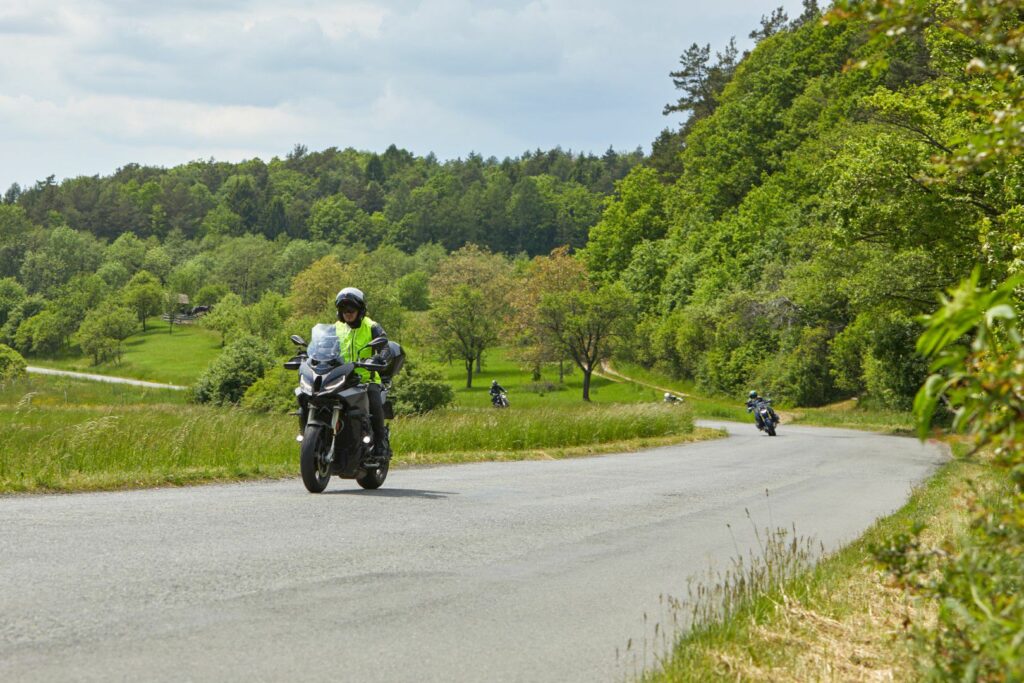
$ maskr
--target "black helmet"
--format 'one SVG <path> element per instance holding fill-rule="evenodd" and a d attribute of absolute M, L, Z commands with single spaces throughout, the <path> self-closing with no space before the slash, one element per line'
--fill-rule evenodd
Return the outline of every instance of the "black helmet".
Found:
<path fill-rule="evenodd" d="M 758 397 L 758 394 L 756 390 L 751 390 L 748 395 L 749 399 L 753 399 Z"/>
<path fill-rule="evenodd" d="M 346 287 L 337 294 L 335 301 L 339 321 L 345 322 L 341 313 L 341 309 L 347 305 L 355 307 L 359 313 L 354 325 L 359 325 L 366 313 L 366 309 L 365 296 L 361 290 L 351 287 Z"/>

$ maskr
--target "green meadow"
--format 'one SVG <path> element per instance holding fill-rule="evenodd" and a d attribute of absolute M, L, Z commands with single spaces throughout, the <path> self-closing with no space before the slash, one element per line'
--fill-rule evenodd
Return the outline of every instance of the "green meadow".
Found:
<path fill-rule="evenodd" d="M 124 377 L 178 385 L 190 385 L 197 379 L 207 366 L 221 351 L 220 334 L 195 324 L 175 325 L 172 333 L 168 334 L 168 324 L 157 317 L 147 320 L 148 329 L 131 336 L 123 344 L 123 353 L 120 360 L 93 365 L 91 357 L 79 355 L 64 355 L 53 358 L 27 358 L 30 365 L 73 371 Z"/>

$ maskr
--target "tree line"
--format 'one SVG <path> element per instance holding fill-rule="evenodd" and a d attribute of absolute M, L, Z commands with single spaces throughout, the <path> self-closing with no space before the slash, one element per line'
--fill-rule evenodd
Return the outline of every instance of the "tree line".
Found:
<path fill-rule="evenodd" d="M 952 3 L 927 3 L 931 22 L 918 22 L 886 41 L 874 40 L 864 17 L 834 12 L 824 19 L 813 2 L 806 2 L 804 15 L 792 21 L 780 10 L 765 18 L 754 49 L 742 56 L 728 49 L 712 61 L 710 50 L 696 46 L 683 54 L 681 71 L 671 74 L 683 96 L 665 112 L 691 111 L 688 121 L 660 136 L 651 159 L 623 178 L 582 254 L 597 282 L 621 284 L 633 294 L 639 308 L 637 343 L 628 348 L 631 359 L 693 381 L 703 389 L 736 395 L 754 387 L 796 405 L 819 405 L 854 395 L 880 406 L 908 409 L 927 372 L 914 348 L 923 327 L 918 317 L 934 308 L 937 293 L 961 280 L 980 262 L 985 280 L 996 281 L 1021 269 L 1022 157 L 1007 150 L 979 164 L 964 163 L 992 123 L 975 108 L 980 97 L 998 98 L 1006 84 L 981 67 L 998 59 L 1020 68 L 1019 58 L 985 46 L 978 36 L 939 29 L 940 20 L 956 11 Z"/>
<path fill-rule="evenodd" d="M 281 238 L 358 243 L 369 249 L 388 243 L 409 252 L 431 241 L 452 250 L 471 242 L 498 252 L 540 254 L 562 244 L 582 246 L 615 183 L 644 157 L 640 150 L 621 154 L 610 148 L 601 156 L 571 153 L 557 148 L 500 160 L 471 153 L 467 158 L 440 162 L 431 154 L 421 158 L 392 145 L 382 153 L 332 148 L 311 152 L 299 144 L 285 157 L 265 162 L 258 158 L 236 163 L 198 160 L 169 169 L 129 164 L 109 176 L 82 176 L 58 182 L 51 176 L 26 189 L 14 184 L 4 193 L 4 204 L 21 207 L 31 223 L 52 228 L 64 225 L 111 243 L 128 231 L 141 238 L 182 240 L 260 235 L 270 240 Z M 15 259 L 6 267 L 7 275 L 20 263 Z"/>

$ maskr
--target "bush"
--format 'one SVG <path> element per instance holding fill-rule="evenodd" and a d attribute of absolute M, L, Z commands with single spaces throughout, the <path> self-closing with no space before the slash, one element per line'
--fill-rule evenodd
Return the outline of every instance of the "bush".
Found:
<path fill-rule="evenodd" d="M 820 406 L 829 402 L 835 395 L 829 365 L 829 336 L 827 330 L 820 328 L 804 328 L 799 331 L 799 337 L 794 347 L 776 355 L 774 362 L 762 365 L 756 375 L 753 384 L 787 404 L 802 406 Z"/>
<path fill-rule="evenodd" d="M 864 359 L 864 375 L 868 395 L 873 403 L 896 410 L 909 410 L 912 406 L 914 397 L 927 375 L 927 362 L 915 352 L 915 343 L 922 329 L 920 324 L 899 313 L 895 313 L 886 319 L 877 322 L 872 334 L 870 352 Z"/>
<path fill-rule="evenodd" d="M 9 381 L 22 378 L 26 373 L 27 364 L 23 357 L 15 350 L 5 345 L 0 344 L 0 382 L 5 383 Z"/>
<path fill-rule="evenodd" d="M 451 405 L 454 400 L 454 390 L 445 380 L 441 371 L 426 365 L 414 364 L 407 360 L 400 375 L 396 378 L 390 398 L 397 414 L 419 414 Z"/>
<path fill-rule="evenodd" d="M 297 384 L 297 376 L 295 370 L 286 370 L 278 364 L 277 367 L 272 366 L 267 369 L 263 377 L 257 380 L 246 390 L 241 402 L 242 407 L 249 409 L 263 412 L 286 413 L 296 408 L 296 402 L 294 390 Z"/>
<path fill-rule="evenodd" d="M 212 403 L 218 405 L 237 404 L 251 385 L 263 375 L 265 371 L 274 361 L 267 344 L 255 336 L 246 336 L 228 345 L 220 355 L 211 363 L 193 388 L 193 399 L 199 403 Z"/>

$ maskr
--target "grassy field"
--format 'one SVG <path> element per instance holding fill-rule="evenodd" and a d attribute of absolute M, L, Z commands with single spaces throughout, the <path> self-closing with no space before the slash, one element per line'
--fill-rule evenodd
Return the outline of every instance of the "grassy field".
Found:
<path fill-rule="evenodd" d="M 239 479 L 296 476 L 298 455 L 294 417 L 184 404 L 181 393 L 38 376 L 0 389 L 0 492 L 90 490 Z M 688 411 L 679 407 L 656 405 L 587 405 L 582 403 L 553 411 L 542 407 L 507 410 L 461 408 L 393 421 L 395 465 L 460 462 L 471 460 L 567 457 L 614 450 L 626 450 L 717 436 L 694 428 Z"/>
<path fill-rule="evenodd" d="M 160 404 L 169 405 L 181 405 L 187 401 L 186 392 L 176 390 L 141 388 L 128 385 L 60 377 L 29 374 L 25 379 L 0 385 L 0 406 L 46 407 L 61 406 L 123 406 Z"/>
<path fill-rule="evenodd" d="M 533 382 L 528 371 L 524 371 L 518 363 L 510 359 L 506 349 L 498 348 L 491 351 L 486 355 L 482 373 L 474 379 L 472 389 L 465 388 L 465 369 L 459 364 L 443 365 L 445 377 L 455 390 L 456 406 L 474 408 L 490 408 L 489 388 L 492 380 L 497 380 L 499 384 L 507 390 L 512 407 L 549 407 L 553 405 L 582 405 L 582 373 L 570 363 L 566 363 L 566 370 L 572 369 L 562 385 L 558 384 L 558 365 L 554 364 L 544 366 L 541 382 Z M 595 374 L 592 378 L 590 392 L 591 401 L 598 404 L 656 402 L 660 400 L 658 393 L 654 390 L 631 383 L 613 381 Z"/>
<path fill-rule="evenodd" d="M 758 563 L 749 564 L 741 576 L 734 574 L 691 591 L 692 601 L 678 606 L 685 614 L 698 614 L 696 626 L 677 641 L 668 659 L 642 678 L 649 682 L 824 680 L 866 681 L 919 679 L 916 657 L 905 636 L 904 617 L 913 615 L 914 621 L 927 620 L 929 607 L 907 599 L 901 591 L 890 586 L 881 572 L 875 569 L 869 546 L 881 543 L 917 523 L 926 524 L 929 543 L 955 548 L 971 522 L 967 506 L 972 482 L 991 478 L 991 469 L 982 463 L 954 460 L 914 493 L 907 504 L 898 512 L 877 522 L 857 541 L 805 571 L 788 574 L 777 565 L 787 562 L 800 565 L 801 542 L 790 543 L 783 555 L 769 549 Z M 707 600 L 724 598 L 729 605 L 724 618 L 710 615 L 716 610 Z"/>
<path fill-rule="evenodd" d="M 196 325 L 176 325 L 173 334 L 168 334 L 168 324 L 157 318 L 151 318 L 148 322 L 148 330 L 129 337 L 124 343 L 124 351 L 121 361 L 92 365 L 91 358 L 79 355 L 54 358 L 27 358 L 28 364 L 67 370 L 125 377 L 172 384 L 191 385 L 221 351 L 219 334 Z"/>

